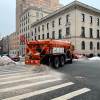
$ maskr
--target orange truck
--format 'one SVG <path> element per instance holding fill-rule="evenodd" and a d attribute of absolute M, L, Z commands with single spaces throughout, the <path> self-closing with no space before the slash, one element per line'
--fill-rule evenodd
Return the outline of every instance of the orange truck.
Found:
<path fill-rule="evenodd" d="M 26 48 L 25 63 L 26 64 L 45 64 L 51 66 L 55 68 L 60 68 L 58 67 L 65 66 L 63 65 L 67 62 L 72 63 L 73 55 L 74 47 L 71 43 L 66 40 L 58 40 L 48 39 L 46 40 L 36 40 L 28 42 L 27 43 Z"/>

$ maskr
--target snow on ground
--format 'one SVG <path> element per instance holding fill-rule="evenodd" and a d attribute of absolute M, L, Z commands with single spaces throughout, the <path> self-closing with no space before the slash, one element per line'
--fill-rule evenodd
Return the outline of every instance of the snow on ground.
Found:
<path fill-rule="evenodd" d="M 100 60 L 100 57 L 96 56 L 94 57 L 88 59 L 90 60 L 94 60 L 92 61 L 99 60 Z"/>
<path fill-rule="evenodd" d="M 0 66 L 12 64 L 15 64 L 15 62 L 8 57 L 6 56 L 2 56 L 4 57 L 0 57 Z"/>
<path fill-rule="evenodd" d="M 74 59 L 74 61 L 100 61 L 100 57 L 96 56 L 94 57 L 89 58 L 83 57 L 82 57 L 78 59 Z"/>

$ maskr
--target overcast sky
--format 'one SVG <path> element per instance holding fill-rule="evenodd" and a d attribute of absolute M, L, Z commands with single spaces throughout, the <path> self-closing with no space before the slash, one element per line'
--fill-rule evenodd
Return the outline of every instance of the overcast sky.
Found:
<path fill-rule="evenodd" d="M 0 0 L 0 36 L 4 36 L 11 33 L 15 31 L 15 19 L 16 21 L 15 16 L 15 9 L 16 7 L 15 0 Z M 99 9 L 100 9 L 100 0 L 78 0 L 80 1 L 87 4 L 95 7 Z M 65 5 L 75 0 L 60 0 L 60 4 L 61 3 Z"/>

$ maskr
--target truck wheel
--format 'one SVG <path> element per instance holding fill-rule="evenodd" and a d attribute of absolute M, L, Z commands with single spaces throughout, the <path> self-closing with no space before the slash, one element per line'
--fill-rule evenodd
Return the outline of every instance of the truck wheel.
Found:
<path fill-rule="evenodd" d="M 53 63 L 53 67 L 55 68 L 59 68 L 60 62 L 59 63 L 59 58 L 57 57 L 55 57 Z"/>
<path fill-rule="evenodd" d="M 60 66 L 63 67 L 65 63 L 65 60 L 63 56 L 61 56 L 60 59 Z"/>

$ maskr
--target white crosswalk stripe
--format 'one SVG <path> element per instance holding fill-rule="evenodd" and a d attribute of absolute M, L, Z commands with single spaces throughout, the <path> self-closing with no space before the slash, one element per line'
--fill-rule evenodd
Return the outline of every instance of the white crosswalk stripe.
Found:
<path fill-rule="evenodd" d="M 68 86 L 75 84 L 71 82 L 67 82 L 69 83 L 66 83 L 54 86 L 50 87 L 45 89 L 39 90 L 32 92 L 21 95 L 9 98 L 3 100 L 18 100 L 26 98 L 37 95 L 48 92 L 58 89 Z"/>
<path fill-rule="evenodd" d="M 45 84 L 46 83 L 53 82 L 61 80 L 62 79 L 51 79 L 53 80 L 48 80 L 40 82 L 33 83 L 29 84 L 21 85 L 8 88 L 0 89 L 0 92 L 6 92 L 13 91 L 13 90 L 26 88 L 37 85 Z"/>
<path fill-rule="evenodd" d="M 73 92 L 67 94 L 53 99 L 51 100 L 68 100 L 72 98 L 85 93 L 90 91 L 91 90 L 87 88 L 84 88 L 77 90 Z"/>
<path fill-rule="evenodd" d="M 63 79 L 60 77 L 55 76 L 57 75 L 53 76 L 53 75 L 49 73 L 48 73 L 43 72 L 34 74 L 30 73 L 19 73 L 15 74 L 14 72 L 14 74 L 3 77 L 3 75 L 0 76 L 1 77 L 0 82 L 0 86 L 4 86 L 0 88 L 0 92 L 1 96 L 0 99 L 5 100 L 19 100 L 32 97 L 46 93 L 50 92 L 51 94 L 54 91 L 59 91 L 59 89 L 71 87 L 75 85 L 78 85 L 73 82 L 68 82 L 67 80 L 67 82 Z M 52 100 L 68 100 L 77 96 L 81 95 L 90 91 L 91 91 L 91 89 L 82 87 L 82 88 L 77 89 L 74 91 L 66 91 L 68 92 L 67 94 L 65 90 L 65 94 L 51 99 Z M 27 91 L 28 87 L 29 88 L 39 87 L 37 86 L 41 86 L 41 89 L 39 88 L 34 89 Z M 20 94 L 16 94 L 17 89 L 19 91 L 24 91 Z M 11 95 L 13 94 L 6 96 L 5 95 L 7 93 L 9 94 L 13 92 L 15 94 Z M 49 84 L 49 88 L 48 85 L 45 84 Z M 19 83 L 22 82 L 22 84 Z M 22 90 L 27 90 L 25 91 Z M 62 81 L 63 80 L 65 81 Z M 24 83 L 25 82 L 27 83 Z M 4 95 L 4 98 L 3 96 Z"/>
<path fill-rule="evenodd" d="M 39 78 L 37 79 L 41 78 L 45 78 L 52 77 L 51 75 L 44 75 L 46 76 L 42 76 L 32 77 L 34 76 L 25 78 L 22 79 L 9 81 L 1 82 L 0 81 L 0 85 L 8 84 L 18 82 L 27 81 L 35 79 Z"/>
<path fill-rule="evenodd" d="M 8 75 L 7 74 L 5 78 L 4 76 L 0 75 L 1 76 L 3 77 L 0 77 L 0 81 L 10 80 L 11 79 L 19 78 L 23 77 L 21 78 L 25 77 L 38 75 L 46 74 L 47 73 L 42 73 L 34 74 L 34 75 L 31 73 L 19 73 L 15 74 L 11 74 L 10 76 Z"/>

